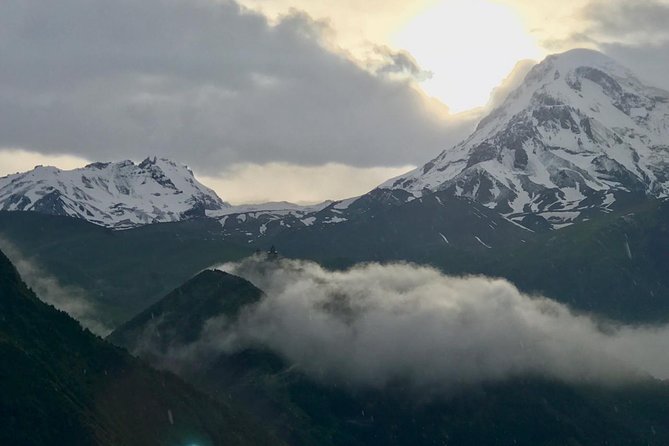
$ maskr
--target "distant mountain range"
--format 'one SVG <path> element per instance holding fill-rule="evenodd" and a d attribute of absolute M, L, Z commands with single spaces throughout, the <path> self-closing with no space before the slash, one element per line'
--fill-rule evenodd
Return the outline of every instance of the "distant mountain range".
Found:
<path fill-rule="evenodd" d="M 227 234 L 251 242 L 286 231 L 317 227 L 324 228 L 369 217 L 383 208 L 400 205 L 437 193 L 442 200 L 458 199 L 485 207 L 495 214 L 494 220 L 512 222 L 533 230 L 556 229 L 613 209 L 621 195 L 632 193 L 658 198 L 668 197 L 669 190 L 669 92 L 646 86 L 631 72 L 603 54 L 589 50 L 573 50 L 566 53 L 550 56 L 533 68 L 520 86 L 483 120 L 471 136 L 418 169 L 386 182 L 368 194 L 346 200 L 305 207 L 286 203 L 230 207 L 212 191 L 196 181 L 189 169 L 164 159 L 149 158 L 137 165 L 129 161 L 118 163 L 96 163 L 70 172 L 48 167 L 37 167 L 33 171 L 0 179 L 0 210 L 25 210 L 82 218 L 99 225 L 118 229 L 206 216 L 218 219 Z M 472 231 L 467 236 L 468 244 L 494 247 L 496 238 Z M 457 239 L 459 235 L 440 232 L 446 240 Z M 444 210 L 444 218 L 450 218 L 449 210 Z"/>

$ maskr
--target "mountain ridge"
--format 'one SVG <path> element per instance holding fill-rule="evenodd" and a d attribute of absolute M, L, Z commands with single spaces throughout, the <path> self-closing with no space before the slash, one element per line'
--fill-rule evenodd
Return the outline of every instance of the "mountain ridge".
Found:
<path fill-rule="evenodd" d="M 523 82 L 480 122 L 475 132 L 462 142 L 441 152 L 437 157 L 411 172 L 389 180 L 362 196 L 310 206 L 299 206 L 284 202 L 255 205 L 229 206 L 208 189 L 203 200 L 195 193 L 189 205 L 169 206 L 167 210 L 134 208 L 113 204 L 103 219 L 76 209 L 82 204 L 72 199 L 59 208 L 54 205 L 68 200 L 46 193 L 36 201 L 25 193 L 17 193 L 0 179 L 0 210 L 30 210 L 74 216 L 118 230 L 139 225 L 206 216 L 218 220 L 226 234 L 249 243 L 260 241 L 279 232 L 328 227 L 373 215 L 381 208 L 403 204 L 430 194 L 444 193 L 483 205 L 507 220 L 533 230 L 556 229 L 591 218 L 594 214 L 611 212 L 624 194 L 642 193 L 654 198 L 663 198 L 669 195 L 669 92 L 644 85 L 632 72 L 604 54 L 591 50 L 577 49 L 549 56 L 530 70 Z M 112 216 L 117 213 L 136 213 L 130 220 Z M 93 163 L 86 168 L 107 169 L 109 164 Z M 161 159 L 167 166 L 175 163 Z M 155 197 L 144 194 L 150 201 Z"/>
<path fill-rule="evenodd" d="M 102 226 L 118 229 L 125 229 L 147 224 L 182 220 L 205 215 L 207 211 L 221 210 L 230 206 L 218 197 L 215 192 L 198 182 L 190 169 L 164 158 L 150 157 L 137 164 L 129 160 L 112 163 L 95 162 L 74 170 L 63 170 L 50 166 L 36 166 L 33 170 L 0 178 L 0 209 L 11 211 L 32 211 L 80 218 Z"/>

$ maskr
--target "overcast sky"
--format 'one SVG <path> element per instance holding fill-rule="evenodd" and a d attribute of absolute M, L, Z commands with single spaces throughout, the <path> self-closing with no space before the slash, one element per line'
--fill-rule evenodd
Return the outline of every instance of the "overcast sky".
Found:
<path fill-rule="evenodd" d="M 0 10 L 0 175 L 30 167 L 37 161 L 67 167 L 88 161 L 141 159 L 148 155 L 166 156 L 189 165 L 226 200 L 234 202 L 272 200 L 315 201 L 361 193 L 389 177 L 423 163 L 469 134 L 484 111 L 480 108 L 457 114 L 449 112 L 449 91 L 473 93 L 457 97 L 458 103 L 484 107 L 494 85 L 499 84 L 519 60 L 584 45 L 601 49 L 637 71 L 644 80 L 669 89 L 669 4 L 659 0 L 614 1 L 566 0 L 558 4 L 548 0 L 477 0 L 483 24 L 487 2 L 505 10 L 505 18 L 482 29 L 469 22 L 459 34 L 398 40 L 418 19 L 433 11 L 473 21 L 472 11 L 456 0 L 379 1 L 271 0 L 241 0 L 241 4 L 217 0 L 2 0 Z M 497 35 L 517 35 L 524 43 L 500 55 L 494 43 Z M 449 79 L 444 94 L 432 99 L 429 84 Z M 530 65 L 521 62 L 510 82 L 517 81 Z M 470 50 L 472 63 L 463 62 L 463 48 Z M 288 187 L 275 187 L 282 181 L 291 181 Z M 493 78 L 475 74 L 494 72 Z M 496 99 L 507 89 L 497 89 Z"/>

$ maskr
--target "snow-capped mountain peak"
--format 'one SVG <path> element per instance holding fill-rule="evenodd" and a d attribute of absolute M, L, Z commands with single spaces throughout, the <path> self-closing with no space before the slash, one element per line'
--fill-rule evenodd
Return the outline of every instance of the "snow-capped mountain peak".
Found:
<path fill-rule="evenodd" d="M 0 210 L 17 211 L 32 211 L 81 218 L 97 224 L 117 229 L 127 228 L 150 223 L 177 221 L 195 216 L 205 216 L 205 211 L 220 210 L 229 206 L 218 197 L 215 192 L 199 183 L 188 168 L 163 158 L 150 157 L 138 164 L 128 160 L 114 163 L 93 163 L 81 168 L 66 171 L 50 166 L 38 166 L 30 171 L 0 178 Z"/>
<path fill-rule="evenodd" d="M 582 216 L 584 209 L 605 209 L 613 203 L 617 191 L 643 192 L 655 196 L 667 196 L 669 190 L 669 92 L 646 86 L 627 69 L 605 55 L 595 51 L 579 49 L 548 57 L 529 72 L 521 86 L 510 94 L 503 103 L 480 122 L 475 132 L 463 142 L 447 150 L 419 169 L 384 183 L 379 189 L 402 189 L 417 197 L 429 192 L 448 190 L 455 195 L 471 198 L 520 222 L 529 215 L 540 215 L 555 226 L 567 224 Z"/>

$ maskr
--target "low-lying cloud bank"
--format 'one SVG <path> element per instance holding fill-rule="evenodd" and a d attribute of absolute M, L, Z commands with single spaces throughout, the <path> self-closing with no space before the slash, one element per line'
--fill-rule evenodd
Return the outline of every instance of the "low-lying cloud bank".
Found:
<path fill-rule="evenodd" d="M 259 345 L 270 348 L 316 379 L 331 380 L 356 386 L 379 387 L 395 382 L 404 382 L 419 388 L 447 390 L 456 386 L 499 381 L 518 376 L 536 376 L 572 383 L 617 384 L 651 375 L 660 378 L 669 377 L 668 328 L 615 327 L 601 323 L 587 316 L 574 314 L 565 306 L 544 298 L 526 296 L 505 280 L 476 277 L 448 277 L 431 268 L 405 264 L 364 264 L 342 272 L 328 271 L 311 262 L 284 260 L 275 263 L 250 259 L 240 263 L 226 264 L 221 269 L 248 279 L 267 293 L 264 299 L 245 311 L 235 323 L 217 317 L 207 322 L 200 341 L 180 351 L 212 355 L 212 350 L 227 353 Z"/>

